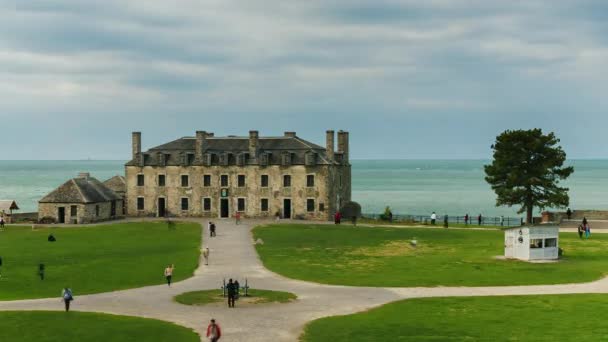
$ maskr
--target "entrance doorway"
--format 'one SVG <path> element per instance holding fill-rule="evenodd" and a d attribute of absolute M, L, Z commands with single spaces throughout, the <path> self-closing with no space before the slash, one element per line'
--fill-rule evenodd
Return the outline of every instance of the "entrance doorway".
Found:
<path fill-rule="evenodd" d="M 225 198 L 222 198 L 220 201 L 220 217 L 223 218 L 228 218 L 229 216 L 229 199 Z"/>
<path fill-rule="evenodd" d="M 166 215 L 166 207 L 165 198 L 163 197 L 159 198 L 158 199 L 158 216 L 161 217 L 165 217 Z"/>
<path fill-rule="evenodd" d="M 58 207 L 58 223 L 65 223 L 65 207 Z"/>
<path fill-rule="evenodd" d="M 291 217 L 291 199 L 284 199 L 283 208 L 283 218 L 288 219 L 292 218 Z"/>

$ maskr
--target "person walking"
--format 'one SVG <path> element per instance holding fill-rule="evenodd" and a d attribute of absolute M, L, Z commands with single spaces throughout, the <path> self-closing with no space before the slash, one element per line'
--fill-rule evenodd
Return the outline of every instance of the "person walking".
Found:
<path fill-rule="evenodd" d="M 216 237 L 216 227 L 215 223 L 211 222 L 210 223 L 210 237 Z"/>
<path fill-rule="evenodd" d="M 38 267 L 38 274 L 40 278 L 40 280 L 44 280 L 45 272 L 45 265 L 42 263 L 40 263 Z"/>
<path fill-rule="evenodd" d="M 168 287 L 169 286 L 171 286 L 172 277 L 174 269 L 174 265 L 172 264 L 166 267 L 164 271 L 164 275 L 166 279 Z"/>
<path fill-rule="evenodd" d="M 478 216 L 478 225 L 481 226 L 482 222 L 482 216 L 480 213 Z"/>
<path fill-rule="evenodd" d="M 203 256 L 205 264 L 206 265 L 208 265 L 210 251 L 208 247 L 203 250 Z"/>
<path fill-rule="evenodd" d="M 67 287 L 65 287 L 62 292 L 62 301 L 64 302 L 65 306 L 65 311 L 68 312 L 70 308 L 70 302 L 74 300 L 73 293 L 71 289 Z"/>
<path fill-rule="evenodd" d="M 341 213 L 338 211 L 337 211 L 334 216 L 334 223 L 336 224 L 340 224 L 341 222 Z"/>
<path fill-rule="evenodd" d="M 572 215 L 572 212 L 570 208 L 567 208 L 566 215 L 567 215 L 567 219 L 570 220 Z"/>
<path fill-rule="evenodd" d="M 469 221 L 469 214 L 467 213 L 464 218 L 464 221 L 465 225 L 468 225 Z"/>
<path fill-rule="evenodd" d="M 449 218 L 447 214 L 445 214 L 444 217 L 444 228 L 448 228 L 448 222 Z"/>
<path fill-rule="evenodd" d="M 582 224 L 579 224 L 577 232 L 578 232 L 579 238 L 580 239 L 582 239 L 583 234 L 585 229 L 584 228 Z"/>
<path fill-rule="evenodd" d="M 353 215 L 351 219 L 351 221 L 354 227 L 355 226 L 357 225 L 357 215 Z"/>
<path fill-rule="evenodd" d="M 234 284 L 236 292 L 235 297 L 236 300 L 238 300 L 240 296 L 240 285 L 238 281 L 239 280 L 235 280 Z"/>
<path fill-rule="evenodd" d="M 241 217 L 239 212 L 237 211 L 235 214 L 235 224 L 238 225 L 240 224 L 240 221 Z"/>
<path fill-rule="evenodd" d="M 209 220 L 207 226 L 209 233 L 210 237 L 213 237 L 212 227 L 210 226 L 212 226 L 212 222 L 210 221 Z"/>
<path fill-rule="evenodd" d="M 501 215 L 500 220 L 500 226 L 504 226 L 504 217 L 505 216 Z"/>
<path fill-rule="evenodd" d="M 0 216 L 0 229 L 4 229 L 5 225 L 5 221 L 3 216 Z"/>
<path fill-rule="evenodd" d="M 433 211 L 430 217 L 431 221 L 431 225 L 435 225 L 436 219 L 436 213 Z"/>
<path fill-rule="evenodd" d="M 590 237 L 591 233 L 590 229 L 590 225 L 588 222 L 585 226 L 585 238 L 588 239 Z"/>
<path fill-rule="evenodd" d="M 227 287 L 228 297 L 228 304 L 229 308 L 234 308 L 235 306 L 236 289 L 232 279 L 229 279 L 229 281 L 226 287 Z"/>
<path fill-rule="evenodd" d="M 210 342 L 218 342 L 221 337 L 221 330 L 220 326 L 216 323 L 215 319 L 211 319 L 209 324 L 207 328 L 206 335 Z"/>

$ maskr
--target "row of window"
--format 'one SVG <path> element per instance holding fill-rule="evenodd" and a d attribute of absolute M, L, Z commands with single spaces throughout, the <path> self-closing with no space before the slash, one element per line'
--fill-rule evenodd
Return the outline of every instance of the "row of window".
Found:
<path fill-rule="evenodd" d="M 237 212 L 244 212 L 246 209 L 246 198 L 237 198 Z M 269 212 L 269 200 L 266 198 L 261 198 L 260 201 L 260 210 L 263 212 Z M 315 199 L 310 198 L 306 200 L 307 212 L 315 212 Z M 187 211 L 190 209 L 188 197 L 181 198 L 180 207 L 182 211 Z M 203 205 L 203 211 L 211 211 L 211 198 L 203 198 L 202 207 Z M 145 210 L 145 201 L 144 197 L 137 197 L 137 210 L 141 211 Z M 319 211 L 324 211 L 324 205 L 322 202 L 319 206 Z"/>
<path fill-rule="evenodd" d="M 189 175 L 180 175 L 180 181 L 181 187 L 190 187 Z M 229 175 L 221 175 L 219 180 L 220 184 L 220 187 L 229 187 Z M 237 187 L 246 187 L 246 175 L 237 175 Z M 306 175 L 306 187 L 315 187 L 315 175 Z M 261 187 L 269 187 L 269 175 L 260 175 L 260 183 Z M 212 182 L 212 175 L 203 175 L 203 187 L 210 187 Z M 166 185 L 166 175 L 160 174 L 157 178 L 157 182 L 158 186 L 163 187 Z M 283 187 L 291 187 L 291 175 L 283 175 Z M 145 186 L 145 178 L 143 174 L 137 174 L 137 186 Z"/>

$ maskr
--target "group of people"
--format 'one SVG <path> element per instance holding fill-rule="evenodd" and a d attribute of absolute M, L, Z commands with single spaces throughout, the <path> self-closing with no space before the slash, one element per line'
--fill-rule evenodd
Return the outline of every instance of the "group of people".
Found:
<path fill-rule="evenodd" d="M 235 306 L 235 302 L 238 298 L 239 297 L 240 285 L 237 279 L 234 281 L 230 278 L 228 284 L 226 284 L 226 290 L 228 298 L 228 307 L 230 308 L 234 308 Z"/>
<path fill-rule="evenodd" d="M 584 233 L 586 239 L 588 239 L 590 236 L 591 235 L 590 226 L 586 218 L 587 217 L 584 217 L 582 222 L 578 227 L 578 232 L 579 238 L 583 239 L 582 238 Z"/>

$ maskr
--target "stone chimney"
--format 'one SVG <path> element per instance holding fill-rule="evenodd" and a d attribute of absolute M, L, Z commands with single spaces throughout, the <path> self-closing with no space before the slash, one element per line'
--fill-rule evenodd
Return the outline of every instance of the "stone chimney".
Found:
<path fill-rule="evenodd" d="M 327 130 L 326 133 L 326 155 L 329 160 L 332 161 L 334 160 L 334 144 L 335 134 L 333 130 Z"/>
<path fill-rule="evenodd" d="M 252 159 L 256 160 L 258 156 L 259 152 L 259 143 L 258 145 L 259 139 L 259 132 L 256 130 L 250 130 L 249 133 L 249 157 Z"/>
<path fill-rule="evenodd" d="M 201 162 L 203 161 L 203 155 L 205 148 L 205 139 L 208 137 L 207 132 L 203 131 L 197 131 L 196 134 L 195 158 L 196 161 Z"/>
<path fill-rule="evenodd" d="M 81 172 L 79 173 L 77 178 L 87 179 L 90 178 L 90 173 L 86 172 Z"/>
<path fill-rule="evenodd" d="M 338 134 L 338 151 L 343 153 L 343 161 L 348 164 L 349 158 L 349 133 L 345 131 L 340 130 L 337 134 Z"/>
<path fill-rule="evenodd" d="M 137 156 L 141 154 L 141 132 L 133 132 L 132 135 L 132 159 L 137 159 Z"/>
<path fill-rule="evenodd" d="M 291 131 L 288 131 L 284 132 L 284 137 L 286 137 L 295 138 L 296 136 L 296 132 Z"/>

